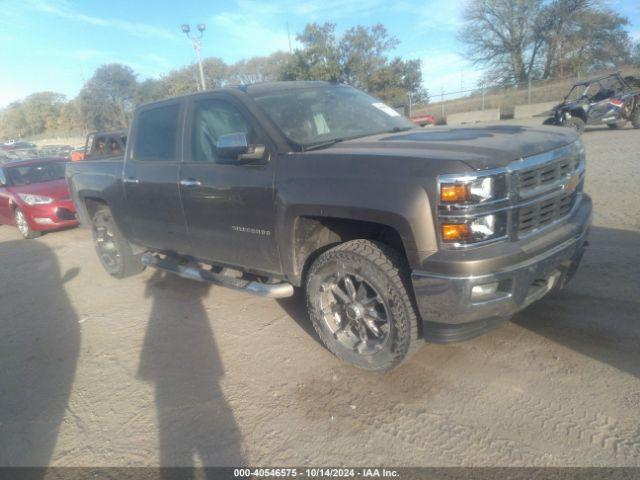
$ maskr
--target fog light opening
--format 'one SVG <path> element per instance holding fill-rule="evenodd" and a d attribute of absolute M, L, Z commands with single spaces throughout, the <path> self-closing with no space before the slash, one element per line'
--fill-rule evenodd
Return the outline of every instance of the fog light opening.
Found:
<path fill-rule="evenodd" d="M 471 296 L 472 300 L 483 300 L 489 298 L 494 297 L 498 290 L 499 282 L 490 282 L 492 283 L 482 284 L 476 285 L 472 287 Z"/>

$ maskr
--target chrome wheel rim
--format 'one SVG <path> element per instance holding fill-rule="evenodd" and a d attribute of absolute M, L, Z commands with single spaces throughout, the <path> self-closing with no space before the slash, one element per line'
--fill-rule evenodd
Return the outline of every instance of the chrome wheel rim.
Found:
<path fill-rule="evenodd" d="M 22 210 L 16 210 L 15 216 L 16 220 L 16 225 L 21 234 L 26 237 L 29 233 L 29 228 L 28 223 L 25 216 L 24 215 L 21 211 Z"/>
<path fill-rule="evenodd" d="M 323 321 L 335 339 L 345 348 L 361 355 L 371 355 L 383 349 L 389 338 L 390 326 L 390 319 L 389 310 L 386 303 L 373 285 L 358 274 L 339 272 L 324 279 L 320 286 L 320 308 Z"/>
<path fill-rule="evenodd" d="M 96 247 L 101 260 L 108 269 L 113 269 L 117 268 L 120 262 L 120 254 L 117 248 L 113 234 L 105 226 L 99 226 L 94 229 Z"/>

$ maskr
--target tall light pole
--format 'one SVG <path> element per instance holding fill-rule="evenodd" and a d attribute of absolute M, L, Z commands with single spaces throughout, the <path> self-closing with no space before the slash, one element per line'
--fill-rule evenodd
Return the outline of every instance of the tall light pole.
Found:
<path fill-rule="evenodd" d="M 183 24 L 181 27 L 182 30 L 190 40 L 192 40 L 198 63 L 199 67 L 200 81 L 200 88 L 202 91 L 206 90 L 206 86 L 201 56 L 201 40 L 206 27 L 205 23 L 201 23 L 196 26 L 199 33 L 200 34 L 191 36 L 190 32 L 191 32 L 190 26 L 187 24 Z"/>

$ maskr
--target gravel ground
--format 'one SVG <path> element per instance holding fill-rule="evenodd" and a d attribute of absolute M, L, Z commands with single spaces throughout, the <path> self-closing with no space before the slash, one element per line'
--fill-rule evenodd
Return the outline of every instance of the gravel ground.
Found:
<path fill-rule="evenodd" d="M 48 234 L 35 241 L 20 240 L 14 227 L 0 228 L 0 465 L 131 466 L 154 465 L 370 465 L 425 466 L 581 465 L 640 466 L 640 187 L 640 131 L 596 129 L 584 134 L 588 157 L 587 190 L 593 197 L 596 209 L 590 247 L 574 282 L 563 292 L 532 305 L 506 325 L 472 341 L 451 345 L 427 345 L 401 368 L 384 375 L 363 372 L 340 363 L 319 344 L 308 323 L 301 301 L 262 299 L 153 272 L 118 282 L 103 272 L 94 253 L 89 232 L 77 229 Z"/>

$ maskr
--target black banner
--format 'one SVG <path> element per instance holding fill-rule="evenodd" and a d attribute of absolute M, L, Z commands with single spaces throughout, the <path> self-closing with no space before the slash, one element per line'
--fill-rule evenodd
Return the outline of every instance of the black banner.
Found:
<path fill-rule="evenodd" d="M 400 468 L 388 467 L 210 467 L 203 468 L 145 467 L 81 467 L 17 468 L 5 467 L 0 469 L 0 480 L 200 480 L 303 478 L 307 479 L 384 478 L 398 480 L 568 480 L 592 479 L 597 480 L 640 480 L 640 467 L 519 467 L 453 467 L 445 468 L 423 467 Z"/>

